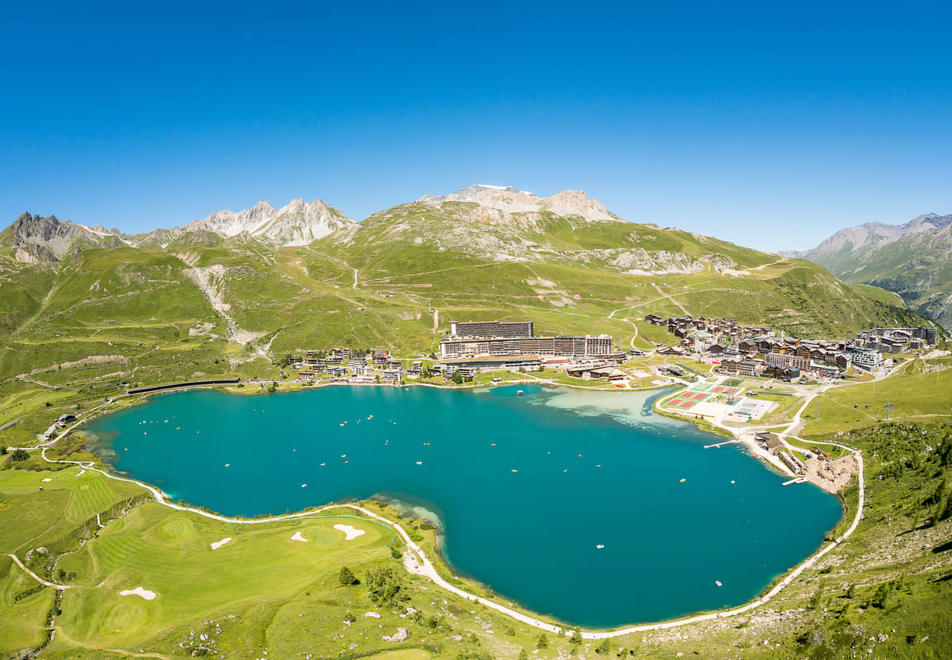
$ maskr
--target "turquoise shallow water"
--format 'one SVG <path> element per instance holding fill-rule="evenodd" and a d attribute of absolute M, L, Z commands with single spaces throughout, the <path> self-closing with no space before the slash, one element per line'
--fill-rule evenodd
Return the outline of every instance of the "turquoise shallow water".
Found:
<path fill-rule="evenodd" d="M 342 499 L 361 499 L 380 494 L 431 510 L 443 524 L 446 557 L 457 573 L 472 577 L 529 608 L 575 625 L 602 627 L 665 619 L 697 611 L 738 605 L 758 595 L 773 578 L 811 554 L 842 515 L 839 500 L 808 484 L 781 487 L 783 479 L 734 446 L 704 450 L 714 437 L 684 423 L 649 414 L 651 396 L 641 393 L 605 393 L 559 390 L 529 385 L 472 392 L 418 388 L 337 387 L 257 396 L 237 396 L 215 391 L 191 391 L 158 396 L 141 405 L 96 420 L 87 428 L 101 437 L 100 449 L 119 469 L 162 488 L 170 495 L 227 515 L 279 514 Z"/>

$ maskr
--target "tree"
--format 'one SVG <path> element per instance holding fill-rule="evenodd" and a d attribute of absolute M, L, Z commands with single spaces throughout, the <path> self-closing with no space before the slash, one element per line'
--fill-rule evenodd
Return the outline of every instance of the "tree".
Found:
<path fill-rule="evenodd" d="M 372 569 L 368 574 L 365 582 L 371 601 L 378 606 L 391 606 L 409 599 L 408 595 L 404 592 L 400 574 L 392 568 L 388 567 Z"/>
<path fill-rule="evenodd" d="M 338 580 L 341 586 L 352 586 L 360 584 L 360 582 L 353 572 L 347 567 L 345 566 L 340 569 Z"/>
<path fill-rule="evenodd" d="M 850 584 L 847 590 L 846 595 L 847 598 L 851 599 L 855 597 L 856 588 L 855 584 Z"/>
<path fill-rule="evenodd" d="M 595 650 L 596 654 L 610 654 L 610 644 L 609 639 L 605 638 L 602 642 Z"/>
<path fill-rule="evenodd" d="M 548 639 L 544 633 L 539 635 L 536 645 L 536 649 L 544 649 L 548 648 Z"/>
<path fill-rule="evenodd" d="M 528 655 L 525 649 L 523 649 L 525 648 L 521 649 L 518 658 L 518 660 L 528 660 Z"/>
<path fill-rule="evenodd" d="M 452 380 L 455 384 L 461 384 L 463 383 L 463 379 L 459 371 L 457 371 L 453 373 Z"/>
<path fill-rule="evenodd" d="M 27 460 L 29 457 L 28 451 L 21 449 L 17 449 L 12 452 L 11 457 L 12 461 L 18 462 Z"/>

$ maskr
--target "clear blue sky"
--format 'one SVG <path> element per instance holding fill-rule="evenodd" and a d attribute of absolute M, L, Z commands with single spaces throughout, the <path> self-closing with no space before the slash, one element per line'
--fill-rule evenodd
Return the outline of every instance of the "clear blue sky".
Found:
<path fill-rule="evenodd" d="M 429 192 L 443 193 L 474 183 L 510 185 L 545 196 L 570 187 L 584 190 L 627 219 L 680 227 L 768 250 L 810 247 L 837 228 L 868 221 L 900 222 L 929 211 L 952 213 L 952 11 L 939 2 L 664 3 L 442 3 L 293 3 L 266 9 L 263 3 L 5 3 L 0 31 L 0 227 L 25 210 L 133 231 L 178 225 L 222 208 L 241 209 L 264 198 L 279 206 L 296 197 L 322 198 L 356 219 Z"/>

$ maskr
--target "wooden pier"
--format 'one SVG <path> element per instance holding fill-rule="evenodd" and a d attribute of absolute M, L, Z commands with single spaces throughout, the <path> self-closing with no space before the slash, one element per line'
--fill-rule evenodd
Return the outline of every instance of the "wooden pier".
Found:
<path fill-rule="evenodd" d="M 717 448 L 721 446 L 730 444 L 744 442 L 739 439 L 731 439 L 731 440 L 704 446 L 705 449 L 710 448 Z"/>

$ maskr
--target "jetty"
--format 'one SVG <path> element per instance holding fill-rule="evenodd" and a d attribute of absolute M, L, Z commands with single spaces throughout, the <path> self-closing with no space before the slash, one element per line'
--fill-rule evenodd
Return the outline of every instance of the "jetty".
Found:
<path fill-rule="evenodd" d="M 721 446 L 730 444 L 739 443 L 743 442 L 743 440 L 736 438 L 733 439 L 717 443 L 704 446 L 704 449 L 713 448 L 718 448 Z"/>
<path fill-rule="evenodd" d="M 782 486 L 787 486 L 792 484 L 803 483 L 807 482 L 807 479 L 804 477 L 797 477 L 787 481 L 782 484 Z"/>

